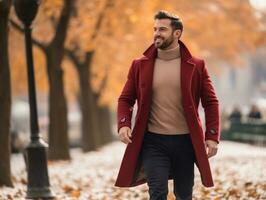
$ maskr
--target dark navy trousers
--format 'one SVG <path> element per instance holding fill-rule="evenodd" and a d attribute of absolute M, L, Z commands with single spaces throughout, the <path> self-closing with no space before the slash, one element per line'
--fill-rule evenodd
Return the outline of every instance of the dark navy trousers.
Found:
<path fill-rule="evenodd" d="M 147 183 L 149 188 L 149 192 L 150 200 L 167 200 L 168 190 L 168 178 L 170 173 L 172 174 L 174 186 L 174 193 L 177 200 L 192 200 L 192 196 L 194 183 L 194 170 L 195 156 L 193 146 L 189 134 L 175 135 L 166 135 L 154 133 L 148 131 L 145 134 L 141 151 L 142 162 L 143 164 L 144 170 L 147 176 Z"/>

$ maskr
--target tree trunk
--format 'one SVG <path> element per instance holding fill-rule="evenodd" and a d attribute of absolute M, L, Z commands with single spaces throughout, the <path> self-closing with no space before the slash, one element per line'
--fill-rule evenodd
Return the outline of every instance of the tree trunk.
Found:
<path fill-rule="evenodd" d="M 11 93 L 10 72 L 9 67 L 8 44 L 8 19 L 11 2 L 12 1 L 4 0 L 0 2 L 0 156 L 1 160 L 0 165 L 0 186 L 12 186 L 11 176 L 10 163 L 10 153 L 11 149 L 10 144 L 10 125 L 11 103 Z"/>
<path fill-rule="evenodd" d="M 58 56 L 58 51 L 50 50 L 48 54 L 47 60 L 47 64 L 49 84 L 49 117 L 50 121 L 49 126 L 49 160 L 66 160 L 70 159 L 69 148 L 68 136 L 67 132 L 68 130 L 67 115 L 67 107 L 66 98 L 64 92 L 63 75 L 63 71 L 60 66 L 59 60 L 60 56 Z"/>
<path fill-rule="evenodd" d="M 101 120 L 101 129 L 102 137 L 104 138 L 104 142 L 105 144 L 113 141 L 114 139 L 112 131 L 112 125 L 110 112 L 108 107 L 106 106 L 101 106 L 103 107 L 99 107 L 99 120 Z"/>
<path fill-rule="evenodd" d="M 93 92 L 90 86 L 89 81 L 89 70 L 88 66 L 76 66 L 78 73 L 80 85 L 80 107 L 82 115 L 81 129 L 82 133 L 82 141 L 81 145 L 84 152 L 88 152 L 89 151 L 94 150 L 102 144 L 101 139 L 99 133 L 99 122 L 97 121 L 98 117 L 97 118 L 97 113 L 95 110 L 95 105 L 94 101 Z"/>
<path fill-rule="evenodd" d="M 90 99 L 89 104 L 91 112 L 90 113 L 93 125 L 93 134 L 95 135 L 97 147 L 101 147 L 103 144 L 103 139 L 101 134 L 101 130 L 100 126 L 102 125 L 101 122 L 101 120 L 99 118 L 98 105 L 97 103 L 98 99 L 95 94 L 91 87 L 90 80 L 89 82 L 89 89 Z"/>
<path fill-rule="evenodd" d="M 48 155 L 50 160 L 66 160 L 70 159 L 68 136 L 67 106 L 66 99 L 64 91 L 63 76 L 62 62 L 64 53 L 64 43 L 66 39 L 68 27 L 72 11 L 73 11 L 75 1 L 71 0 L 64 0 L 64 6 L 61 12 L 56 28 L 55 35 L 52 41 L 47 48 L 46 54 L 47 68 L 49 84 L 49 117 L 50 121 L 49 126 L 49 153 Z"/>

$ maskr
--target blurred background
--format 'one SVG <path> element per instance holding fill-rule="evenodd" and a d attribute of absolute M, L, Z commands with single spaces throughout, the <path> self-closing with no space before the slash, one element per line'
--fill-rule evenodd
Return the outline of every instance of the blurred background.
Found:
<path fill-rule="evenodd" d="M 70 160 L 70 154 L 69 147 L 80 147 L 83 152 L 93 151 L 116 139 L 117 135 L 116 118 L 116 109 L 118 97 L 126 80 L 128 70 L 133 59 L 141 56 L 143 52 L 153 41 L 153 16 L 159 10 L 166 10 L 180 16 L 184 24 L 184 30 L 181 40 L 186 43 L 193 55 L 205 59 L 221 105 L 222 127 L 222 140 L 229 140 L 247 143 L 262 147 L 266 147 L 266 1 L 260 0 L 138 0 L 131 1 L 115 0 L 42 0 L 40 5 L 38 14 L 32 26 L 34 58 L 38 109 L 38 117 L 41 135 L 49 144 L 48 160 Z M 11 6 L 8 21 L 8 45 L 11 88 L 5 87 L 3 93 L 10 93 L 12 98 L 11 105 L 11 135 L 12 153 L 21 152 L 29 142 L 29 113 L 26 65 L 23 26 L 16 16 L 13 5 Z M 200 108 L 201 117 L 204 123 L 204 111 Z M 9 77 L 5 76 L 2 83 L 8 83 Z"/>
<path fill-rule="evenodd" d="M 80 0 L 71 2 L 60 0 L 43 0 L 40 6 L 39 12 L 33 26 L 35 72 L 37 87 L 39 118 L 42 133 L 48 136 L 49 128 L 49 121 L 53 120 L 54 124 L 59 124 L 56 129 L 51 128 L 50 131 L 56 134 L 68 134 L 73 146 L 81 145 L 80 138 L 88 138 L 94 135 L 93 144 L 84 144 L 84 150 L 90 150 L 104 142 L 97 132 L 102 128 L 103 136 L 107 130 L 109 135 L 116 133 L 116 111 L 117 99 L 125 82 L 127 73 L 132 60 L 136 57 L 140 57 L 142 53 L 153 41 L 153 16 L 156 11 L 164 9 L 179 15 L 184 24 L 184 32 L 181 39 L 188 45 L 194 55 L 205 59 L 217 92 L 220 101 L 223 118 L 223 128 L 228 130 L 227 120 L 235 109 L 239 111 L 244 122 L 248 117 L 252 107 L 256 106 L 261 113 L 261 119 L 265 119 L 266 99 L 266 36 L 266 1 L 252 0 L 203 0 L 199 1 L 171 0 L 164 1 L 136 0 L 131 2 L 119 0 L 95 0 L 90 1 Z M 12 94 L 12 132 L 29 132 L 27 93 L 27 83 L 24 46 L 24 37 L 22 33 L 21 25 L 17 19 L 13 8 L 11 8 L 10 19 L 9 45 Z M 49 120 L 49 112 L 56 117 Z M 101 125 L 106 122 L 105 129 Z M 204 114 L 201 108 L 202 118 Z"/>

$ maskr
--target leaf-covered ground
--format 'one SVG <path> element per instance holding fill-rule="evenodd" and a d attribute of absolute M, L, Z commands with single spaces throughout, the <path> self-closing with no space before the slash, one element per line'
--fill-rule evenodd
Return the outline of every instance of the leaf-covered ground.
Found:
<path fill-rule="evenodd" d="M 84 154 L 79 150 L 76 149 L 71 151 L 72 161 L 68 162 L 63 161 L 57 162 L 49 162 L 49 170 L 51 187 L 58 200 L 74 200 L 78 199 L 83 200 L 89 199 L 94 200 L 126 200 L 130 199 L 139 200 L 143 200 L 148 199 L 148 188 L 146 184 L 137 187 L 125 189 L 114 187 L 114 183 L 116 178 L 125 147 L 125 145 L 119 142 L 114 142 L 102 148 L 98 151 Z M 210 159 L 214 179 L 215 183 L 215 187 L 209 188 L 204 188 L 201 183 L 198 170 L 195 164 L 195 181 L 193 199 L 198 200 L 218 200 L 222 199 L 253 200 L 261 200 L 266 199 L 266 149 L 238 143 L 222 141 L 219 145 L 219 150 L 217 155 Z M 0 199 L 15 199 L 17 200 L 24 199 L 25 195 L 27 181 L 26 178 L 25 165 L 21 155 L 12 155 L 12 168 L 14 188 L 8 188 L 4 187 L 0 188 Z M 169 181 L 169 192 L 168 199 L 171 200 L 175 199 L 172 190 L 172 181 Z"/>

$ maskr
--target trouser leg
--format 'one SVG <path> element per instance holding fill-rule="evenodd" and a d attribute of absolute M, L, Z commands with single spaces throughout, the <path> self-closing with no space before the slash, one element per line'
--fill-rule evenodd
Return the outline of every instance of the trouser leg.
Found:
<path fill-rule="evenodd" d="M 143 144 L 142 149 L 142 161 L 145 173 L 146 173 L 147 177 L 147 182 L 149 189 L 150 200 L 167 200 L 168 190 L 168 178 L 170 169 L 171 161 L 169 157 L 165 151 L 164 147 L 167 147 L 167 144 L 162 144 L 164 141 L 159 138 L 161 137 L 154 135 L 149 134 L 147 135 L 146 133 Z"/>
<path fill-rule="evenodd" d="M 175 149 L 173 154 L 172 163 L 173 176 L 174 188 L 174 193 L 176 197 L 177 200 L 192 200 L 193 187 L 194 183 L 194 168 L 195 156 L 192 143 L 190 138 L 189 135 L 183 136 L 185 137 L 179 138 L 181 140 L 176 140 L 175 143 L 176 148 Z"/>

